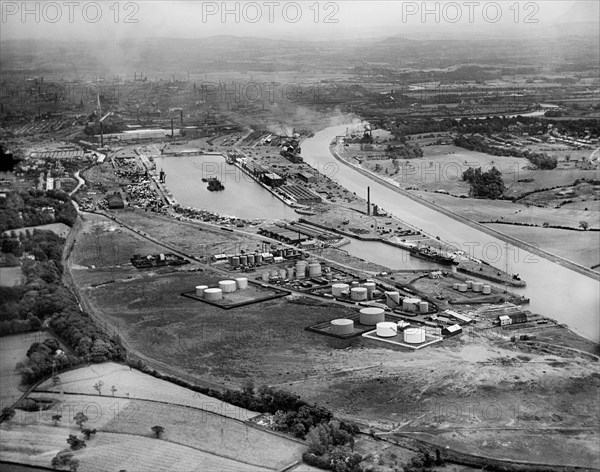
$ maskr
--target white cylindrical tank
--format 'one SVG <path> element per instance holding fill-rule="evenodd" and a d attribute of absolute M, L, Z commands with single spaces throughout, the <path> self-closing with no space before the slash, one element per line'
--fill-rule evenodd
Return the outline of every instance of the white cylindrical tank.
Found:
<path fill-rule="evenodd" d="M 242 290 L 247 289 L 248 287 L 248 279 L 244 277 L 240 277 L 235 279 L 237 285 L 237 289 Z"/>
<path fill-rule="evenodd" d="M 243 267 L 244 266 L 248 264 L 248 257 L 246 255 L 242 255 L 241 257 L 240 255 L 240 263 Z"/>
<path fill-rule="evenodd" d="M 381 322 L 376 325 L 376 332 L 377 336 L 382 337 L 392 337 L 397 335 L 397 324 L 393 322 Z"/>
<path fill-rule="evenodd" d="M 240 258 L 239 256 L 236 256 L 232 257 L 232 262 L 231 266 L 235 268 L 240 266 Z"/>
<path fill-rule="evenodd" d="M 425 329 L 418 327 L 409 327 L 404 332 L 404 342 L 412 344 L 416 344 L 425 342 Z"/>
<path fill-rule="evenodd" d="M 254 254 L 251 254 L 247 255 L 247 260 L 249 265 L 254 265 L 255 263 L 255 256 Z"/>
<path fill-rule="evenodd" d="M 305 261 L 298 261 L 295 266 L 296 278 L 301 279 L 305 277 L 306 276 L 306 272 L 307 262 Z"/>
<path fill-rule="evenodd" d="M 340 297 L 342 296 L 342 292 L 348 292 L 349 288 L 349 285 L 344 283 L 337 283 L 332 285 L 332 295 L 335 297 Z"/>
<path fill-rule="evenodd" d="M 472 289 L 473 285 L 474 282 L 472 280 L 468 280 L 466 281 L 467 287 L 468 290 Z"/>
<path fill-rule="evenodd" d="M 204 291 L 209 287 L 205 285 L 199 285 L 195 287 L 196 295 L 196 296 L 201 297 L 205 296 L 204 295 Z"/>
<path fill-rule="evenodd" d="M 219 281 L 219 288 L 221 289 L 223 293 L 228 293 L 235 292 L 236 288 L 237 285 L 235 280 L 222 280 L 224 281 Z"/>
<path fill-rule="evenodd" d="M 261 264 L 263 261 L 263 256 L 260 254 L 256 254 L 255 259 L 256 264 Z"/>
<path fill-rule="evenodd" d="M 287 278 L 289 279 L 293 279 L 294 277 L 294 268 L 292 267 L 288 268 L 287 269 Z"/>
<path fill-rule="evenodd" d="M 358 287 L 360 285 L 358 281 L 352 281 L 350 285 L 352 286 L 350 287 Z"/>
<path fill-rule="evenodd" d="M 460 283 L 453 283 L 452 287 L 454 290 L 458 290 L 460 285 Z"/>
<path fill-rule="evenodd" d="M 385 311 L 381 308 L 364 308 L 360 310 L 360 323 L 364 325 L 374 326 L 381 322 L 385 322 Z"/>
<path fill-rule="evenodd" d="M 367 298 L 367 289 L 363 287 L 355 287 L 350 289 L 350 296 L 351 300 L 356 301 L 365 301 Z"/>
<path fill-rule="evenodd" d="M 404 298 L 402 302 L 402 309 L 406 311 L 417 311 L 418 307 L 418 303 L 419 304 L 421 300 L 417 298 Z"/>
<path fill-rule="evenodd" d="M 487 295 L 491 294 L 491 286 L 487 284 L 484 284 L 482 288 L 482 293 Z"/>
<path fill-rule="evenodd" d="M 481 292 L 484 284 L 481 282 L 473 282 L 472 287 L 473 292 Z"/>
<path fill-rule="evenodd" d="M 425 301 L 422 301 L 418 303 L 420 313 L 427 313 L 429 310 L 429 303 Z"/>
<path fill-rule="evenodd" d="M 354 334 L 354 321 L 347 319 L 335 319 L 330 322 L 330 333 L 338 335 L 350 335 Z"/>
<path fill-rule="evenodd" d="M 208 288 L 204 290 L 204 299 L 208 301 L 214 301 L 221 300 L 222 298 L 222 290 L 219 288 Z"/>
<path fill-rule="evenodd" d="M 277 277 L 278 275 L 278 270 L 276 269 L 272 269 L 270 272 L 271 277 Z"/>
<path fill-rule="evenodd" d="M 285 269 L 280 269 L 278 274 L 280 278 L 285 279 L 287 276 L 287 270 Z"/>
<path fill-rule="evenodd" d="M 269 280 L 269 272 L 263 272 L 261 276 L 262 281 L 264 282 L 268 282 Z"/>
<path fill-rule="evenodd" d="M 313 262 L 309 264 L 308 265 L 308 273 L 310 277 L 320 277 L 321 275 L 321 264 L 318 262 Z"/>
<path fill-rule="evenodd" d="M 386 300 L 386 304 L 391 308 L 397 307 L 400 303 L 400 296 L 399 292 L 393 291 L 387 291 L 389 292 L 385 292 Z"/>
<path fill-rule="evenodd" d="M 467 292 L 468 287 L 466 283 L 462 284 L 458 284 L 458 291 L 461 292 Z"/>
<path fill-rule="evenodd" d="M 374 292 L 376 288 L 376 284 L 373 282 L 367 282 L 363 285 L 367 290 L 367 297 L 368 299 L 372 299 L 373 295 L 373 291 Z"/>

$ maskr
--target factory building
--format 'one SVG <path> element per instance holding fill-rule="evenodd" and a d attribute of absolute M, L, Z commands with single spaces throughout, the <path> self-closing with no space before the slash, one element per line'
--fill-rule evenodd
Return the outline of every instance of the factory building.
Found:
<path fill-rule="evenodd" d="M 316 194 L 308 189 L 298 185 L 285 185 L 279 189 L 287 196 L 295 201 L 299 204 L 305 205 L 321 203 L 321 198 Z"/>
<path fill-rule="evenodd" d="M 111 209 L 122 209 L 126 208 L 124 203 L 123 198 L 120 193 L 116 192 L 116 193 L 112 194 L 107 197 L 108 204 L 108 208 Z"/>
<path fill-rule="evenodd" d="M 297 173 L 297 177 L 304 182 L 307 183 L 315 182 L 316 178 L 312 173 L 304 171 L 302 171 Z"/>
<path fill-rule="evenodd" d="M 263 176 L 263 181 L 268 185 L 272 187 L 278 187 L 282 186 L 285 182 L 284 178 L 275 173 L 265 173 Z"/>
<path fill-rule="evenodd" d="M 305 241 L 309 239 L 308 237 L 299 233 L 295 231 L 291 231 L 287 229 L 276 226 L 269 226 L 267 227 L 263 227 L 259 229 L 259 234 L 284 242 L 288 244 L 298 244 Z"/>

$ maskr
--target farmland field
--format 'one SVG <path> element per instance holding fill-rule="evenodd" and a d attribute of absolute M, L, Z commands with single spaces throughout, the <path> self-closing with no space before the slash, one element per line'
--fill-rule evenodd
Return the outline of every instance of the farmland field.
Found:
<path fill-rule="evenodd" d="M 79 393 L 86 395 L 94 395 L 98 393 L 92 386 L 99 380 L 104 381 L 103 397 L 111 398 L 110 386 L 116 386 L 115 397 L 126 397 L 133 400 L 151 400 L 212 411 L 233 418 L 245 420 L 257 415 L 257 413 L 222 402 L 214 398 L 192 391 L 171 383 L 140 372 L 136 370 L 131 370 L 126 366 L 114 363 L 105 363 L 92 365 L 60 374 L 61 383 L 60 388 L 64 393 L 72 394 Z M 48 380 L 37 387 L 36 391 L 59 391 L 57 386 L 53 388 L 51 380 Z"/>
<path fill-rule="evenodd" d="M 17 363 L 27 360 L 26 353 L 33 342 L 40 342 L 52 336 L 43 331 L 38 332 L 24 333 L 16 335 L 5 336 L 0 338 L 0 400 L 3 404 L 15 402 L 23 392 L 19 389 L 20 381 L 20 375 L 15 372 L 15 367 Z"/>
<path fill-rule="evenodd" d="M 598 248 L 600 237 L 599 232 L 565 230 L 553 228 L 536 228 L 512 225 L 494 224 L 487 225 L 494 229 L 523 241 L 537 244 L 540 248 L 557 255 L 568 259 L 589 268 L 600 263 L 600 254 Z"/>
<path fill-rule="evenodd" d="M 66 238 L 66 237 L 70 230 L 70 227 L 63 223 L 53 223 L 49 224 L 27 227 L 7 231 L 3 234 L 10 234 L 14 232 L 18 235 L 22 234 L 28 231 L 32 231 L 36 229 L 40 230 L 51 231 L 60 236 L 61 237 Z"/>
<path fill-rule="evenodd" d="M 11 287 L 21 285 L 25 281 L 25 277 L 22 271 L 21 266 L 17 266 L 13 267 L 0 267 L 0 286 L 6 286 Z"/>
<path fill-rule="evenodd" d="M 185 472 L 215 470 L 226 472 L 265 472 L 270 469 L 250 465 L 213 455 L 193 448 L 154 438 L 103 432 L 99 433 L 89 440 L 86 448 L 74 454 L 80 461 L 80 472 L 104 472 L 125 469 L 129 472 L 165 471 L 174 472 Z M 34 428 L 30 426 L 14 424 L 9 425 L 1 424 L 2 438 L 0 442 L 0 451 L 4 460 L 48 467 L 53 457 L 61 450 L 67 448 L 66 437 L 73 432 L 65 428 L 39 425 Z"/>

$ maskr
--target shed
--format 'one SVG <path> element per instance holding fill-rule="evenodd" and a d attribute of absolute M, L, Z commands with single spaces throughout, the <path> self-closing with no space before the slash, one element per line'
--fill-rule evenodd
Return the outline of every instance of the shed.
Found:
<path fill-rule="evenodd" d="M 462 333 L 462 329 L 460 325 L 456 324 L 450 326 L 442 328 L 442 334 L 445 336 L 453 336 Z"/>
<path fill-rule="evenodd" d="M 510 316 L 506 315 L 502 315 L 498 317 L 498 321 L 499 320 L 501 326 L 512 324 L 512 320 Z"/>

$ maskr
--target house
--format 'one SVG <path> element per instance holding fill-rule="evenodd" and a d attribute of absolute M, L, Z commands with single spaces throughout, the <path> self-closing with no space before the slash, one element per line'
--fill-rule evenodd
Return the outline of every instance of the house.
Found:
<path fill-rule="evenodd" d="M 502 315 L 498 317 L 498 320 L 500 324 L 500 326 L 503 326 L 512 324 L 512 320 L 510 316 L 506 315 Z"/>
<path fill-rule="evenodd" d="M 447 336 L 454 336 L 459 334 L 462 333 L 462 329 L 459 324 L 456 324 L 442 328 L 442 335 Z"/>

